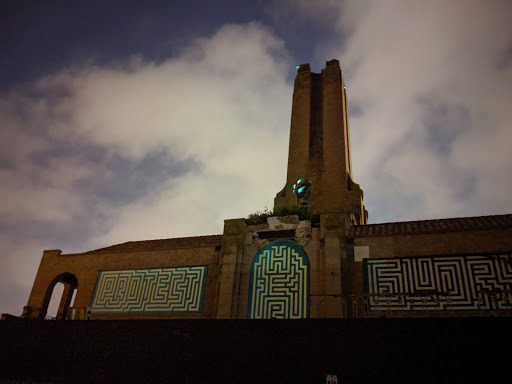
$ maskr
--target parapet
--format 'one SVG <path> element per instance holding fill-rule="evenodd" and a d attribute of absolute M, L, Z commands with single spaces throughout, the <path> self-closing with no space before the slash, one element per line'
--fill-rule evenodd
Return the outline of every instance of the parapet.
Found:
<path fill-rule="evenodd" d="M 309 63 L 305 63 L 297 66 L 298 74 L 307 73 L 311 73 L 311 68 Z"/>
<path fill-rule="evenodd" d="M 335 59 L 331 60 L 326 62 L 326 68 L 331 67 L 336 67 L 340 68 L 339 60 Z"/>

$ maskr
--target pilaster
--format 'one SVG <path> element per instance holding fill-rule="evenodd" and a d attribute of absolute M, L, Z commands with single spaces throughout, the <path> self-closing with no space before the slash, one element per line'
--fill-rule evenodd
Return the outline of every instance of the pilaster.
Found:
<path fill-rule="evenodd" d="M 219 266 L 221 271 L 220 275 L 219 284 L 217 310 L 217 319 L 223 319 L 236 318 L 238 311 L 238 299 L 240 279 L 241 264 L 243 253 L 244 239 L 245 219 L 230 219 L 225 220 L 223 237 L 220 255 Z"/>
<path fill-rule="evenodd" d="M 321 246 L 318 261 L 311 272 L 312 283 L 311 298 L 312 313 L 314 317 L 327 318 L 339 318 L 344 317 L 342 297 L 343 291 L 343 281 L 346 270 L 346 244 L 347 216 L 345 212 L 337 213 L 322 214 L 320 217 L 320 242 Z"/>

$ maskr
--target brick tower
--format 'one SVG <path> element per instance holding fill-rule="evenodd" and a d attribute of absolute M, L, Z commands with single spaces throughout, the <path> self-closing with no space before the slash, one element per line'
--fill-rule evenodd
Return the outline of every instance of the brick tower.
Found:
<path fill-rule="evenodd" d="M 310 209 L 313 214 L 344 212 L 348 214 L 354 224 L 367 224 L 368 214 L 363 205 L 363 192 L 357 183 L 353 182 L 351 161 L 349 127 L 345 86 L 338 60 L 330 60 L 320 74 L 312 73 L 309 64 L 299 65 L 294 87 L 291 121 L 288 165 L 286 185 L 276 196 L 274 203 L 275 210 L 298 205 L 292 187 L 300 179 L 308 179 L 313 182 L 314 190 L 310 200 Z"/>

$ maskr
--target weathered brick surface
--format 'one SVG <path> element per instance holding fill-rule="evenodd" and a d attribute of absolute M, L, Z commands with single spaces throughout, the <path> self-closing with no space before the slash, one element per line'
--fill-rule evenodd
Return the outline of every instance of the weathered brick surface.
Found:
<path fill-rule="evenodd" d="M 233 219 L 231 220 L 225 220 L 223 241 L 222 242 L 221 257 L 219 266 L 220 270 L 220 275 L 217 283 L 218 287 L 218 303 L 216 317 L 222 319 L 236 318 L 238 308 L 240 285 L 240 274 L 241 276 L 243 246 L 245 235 L 244 231 L 246 226 L 244 219 Z"/>
<path fill-rule="evenodd" d="M 287 178 L 285 188 L 277 194 L 275 201 L 275 209 L 297 205 L 292 186 L 299 179 L 310 179 L 314 185 L 314 191 L 310 201 L 310 208 L 313 213 L 321 213 L 351 211 L 358 206 L 356 219 L 358 223 L 366 223 L 362 202 L 363 194 L 361 189 L 353 182 L 350 151 L 348 116 L 344 83 L 338 60 L 333 60 L 326 63 L 326 68 L 319 74 L 312 73 L 308 64 L 301 65 L 295 80 L 291 121 Z"/>
<path fill-rule="evenodd" d="M 362 262 L 354 262 L 354 246 L 368 246 L 370 259 L 381 258 L 410 257 L 419 256 L 475 254 L 506 252 L 512 252 L 512 228 L 504 228 L 502 229 L 453 231 L 449 232 L 416 234 L 411 235 L 401 234 L 382 236 L 352 238 L 348 247 L 349 253 L 347 259 L 350 273 L 347 285 L 351 294 L 363 293 L 363 271 Z M 462 222 L 465 218 L 459 218 Z"/>
<path fill-rule="evenodd" d="M 310 317 L 315 318 L 344 317 L 342 301 L 342 296 L 364 293 L 362 261 L 354 261 L 354 246 L 368 246 L 369 258 L 384 258 L 512 252 L 512 226 L 508 224 L 509 215 L 410 222 L 377 224 L 372 226 L 352 227 L 346 214 L 329 213 L 320 216 L 320 227 L 312 228 L 310 221 L 298 221 L 297 217 L 271 218 L 268 224 L 247 226 L 243 219 L 227 220 L 221 244 L 215 246 L 206 241 L 204 246 L 157 250 L 154 245 L 137 244 L 136 249 L 153 249 L 144 251 L 127 250 L 121 245 L 86 253 L 64 255 L 58 250 L 45 251 L 35 281 L 28 303 L 29 307 L 37 308 L 41 306 L 48 288 L 53 279 L 63 273 L 70 273 L 77 277 L 78 291 L 73 307 L 85 307 L 90 306 L 99 270 L 139 269 L 209 265 L 202 313 L 189 313 L 93 314 L 91 319 L 140 319 L 247 318 L 247 312 L 251 265 L 256 253 L 275 239 L 271 238 L 259 238 L 258 233 L 280 232 L 284 228 L 296 234 L 290 239 L 302 245 L 310 260 Z M 167 249 L 172 239 L 158 243 Z M 180 239 L 178 243 L 185 244 L 186 240 Z"/>
<path fill-rule="evenodd" d="M 75 298 L 74 307 L 90 307 L 98 275 L 99 270 L 113 270 L 159 268 L 208 265 L 208 269 L 203 308 L 203 312 L 199 314 L 180 314 L 176 313 L 158 314 L 93 314 L 92 318 L 122 319 L 127 318 L 209 318 L 215 316 L 217 291 L 217 277 L 219 273 L 219 247 L 209 245 L 202 247 L 169 249 L 149 251 L 131 251 L 110 253 L 106 252 L 86 254 L 63 254 L 58 250 L 45 251 L 37 274 L 27 306 L 35 308 L 41 308 L 48 287 L 54 278 L 63 273 L 71 273 L 76 276 L 78 283 L 77 293 Z"/>

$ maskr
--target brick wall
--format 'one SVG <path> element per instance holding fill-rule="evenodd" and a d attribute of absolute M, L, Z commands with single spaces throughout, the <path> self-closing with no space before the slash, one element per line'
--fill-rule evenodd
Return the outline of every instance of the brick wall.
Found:
<path fill-rule="evenodd" d="M 475 255 L 487 253 L 512 252 L 512 229 L 495 229 L 493 230 L 470 231 L 438 233 L 407 235 L 394 235 L 354 238 L 348 240 L 348 266 L 350 273 L 347 283 L 348 292 L 355 294 L 363 293 L 363 268 L 362 261 L 355 261 L 354 247 L 367 247 L 368 255 L 370 259 L 442 255 Z"/>
<path fill-rule="evenodd" d="M 213 318 L 216 312 L 217 286 L 217 280 L 219 272 L 219 249 L 215 246 L 204 246 L 153 251 L 104 253 L 92 254 L 61 254 L 60 250 L 44 251 L 40 266 L 29 298 L 27 306 L 34 308 L 41 308 L 46 292 L 53 279 L 63 273 L 70 273 L 77 277 L 78 284 L 77 293 L 75 298 L 74 307 L 85 307 L 90 306 L 98 276 L 99 270 L 121 270 L 197 266 L 208 265 L 208 272 L 202 313 L 182 313 L 108 314 L 92 314 L 91 319 L 159 318 Z"/>

